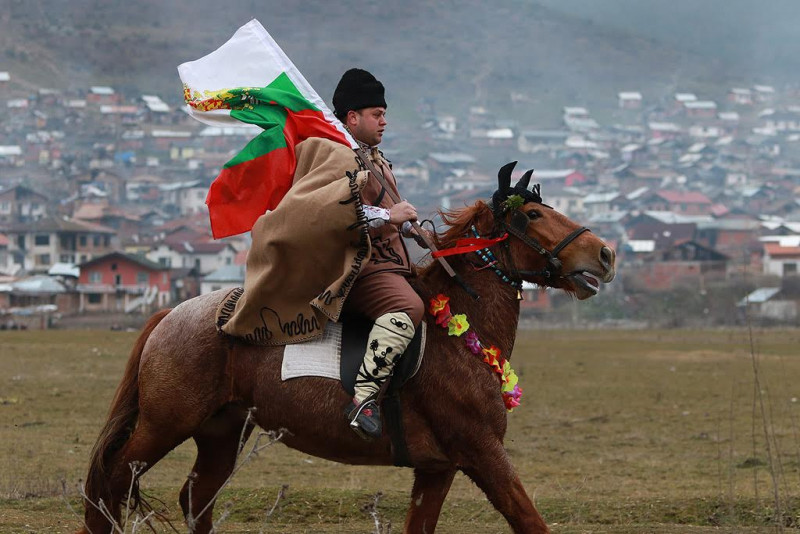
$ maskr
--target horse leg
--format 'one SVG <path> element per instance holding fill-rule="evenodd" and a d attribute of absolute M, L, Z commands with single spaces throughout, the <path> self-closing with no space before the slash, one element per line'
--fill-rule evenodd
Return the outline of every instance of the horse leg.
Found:
<path fill-rule="evenodd" d="M 210 532 L 213 526 L 213 516 L 214 500 L 218 491 L 229 477 L 234 468 L 240 444 L 244 445 L 255 426 L 249 422 L 244 429 L 246 415 L 235 410 L 226 408 L 202 425 L 193 437 L 197 446 L 197 457 L 193 469 L 193 474 L 185 483 L 180 494 L 180 503 L 191 533 L 204 534 Z"/>
<path fill-rule="evenodd" d="M 473 449 L 480 454 L 470 456 L 469 460 L 460 468 L 468 476 L 483 490 L 494 507 L 504 516 L 515 533 L 540 534 L 546 534 L 550 532 L 543 519 L 528 496 L 503 446 L 498 440 L 489 445 Z"/>
<path fill-rule="evenodd" d="M 449 470 L 439 471 L 428 471 L 420 469 L 415 469 L 415 477 L 412 492 L 411 504 L 407 514 L 404 529 L 404 533 L 431 533 L 435 530 L 443 503 L 449 491 L 456 472 L 454 468 Z"/>
<path fill-rule="evenodd" d="M 152 425 L 140 418 L 139 422 L 130 437 L 109 463 L 109 475 L 100 500 L 110 516 L 118 526 L 124 527 L 120 507 L 126 505 L 133 507 L 140 503 L 137 479 L 174 448 L 185 440 L 187 437 L 168 432 L 164 426 Z M 94 534 L 113 532 L 113 527 L 105 515 L 96 508 L 102 505 L 100 502 L 86 503 L 85 527 Z M 141 470 L 131 486 L 133 474 L 131 468 L 131 462 L 142 462 Z"/>

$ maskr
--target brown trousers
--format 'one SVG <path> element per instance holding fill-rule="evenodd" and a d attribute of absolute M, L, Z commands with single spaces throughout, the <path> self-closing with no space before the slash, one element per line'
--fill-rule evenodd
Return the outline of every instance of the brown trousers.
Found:
<path fill-rule="evenodd" d="M 422 321 L 424 313 L 424 305 L 420 297 L 409 284 L 407 278 L 400 274 L 389 272 L 377 272 L 357 280 L 350 292 L 345 303 L 345 310 L 365 315 L 373 321 L 382 315 L 394 312 L 405 312 L 416 327 Z"/>

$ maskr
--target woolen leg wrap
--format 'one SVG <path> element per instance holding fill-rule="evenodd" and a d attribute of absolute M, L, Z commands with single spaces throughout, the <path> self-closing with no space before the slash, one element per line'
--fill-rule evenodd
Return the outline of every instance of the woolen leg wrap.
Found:
<path fill-rule="evenodd" d="M 369 335 L 366 353 L 355 382 L 355 398 L 358 403 L 363 402 L 369 396 L 378 392 L 384 381 L 391 375 L 396 359 L 405 351 L 415 334 L 415 327 L 408 315 L 403 312 L 386 313 L 377 318 Z"/>

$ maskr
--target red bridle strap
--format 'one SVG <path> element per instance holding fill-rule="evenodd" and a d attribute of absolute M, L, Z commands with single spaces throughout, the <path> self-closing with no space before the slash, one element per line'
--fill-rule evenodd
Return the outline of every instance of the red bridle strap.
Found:
<path fill-rule="evenodd" d="M 467 238 L 459 239 L 453 247 L 446 249 L 434 251 L 431 255 L 435 258 L 463 254 L 476 251 L 487 248 L 505 240 L 509 237 L 507 232 L 498 238 Z"/>

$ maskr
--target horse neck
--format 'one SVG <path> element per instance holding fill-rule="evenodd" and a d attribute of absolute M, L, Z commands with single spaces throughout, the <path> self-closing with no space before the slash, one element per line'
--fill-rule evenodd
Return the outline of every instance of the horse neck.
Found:
<path fill-rule="evenodd" d="M 450 298 L 450 309 L 452 314 L 466 314 L 471 328 L 477 333 L 483 345 L 488 346 L 493 345 L 501 349 L 503 356 L 510 359 L 518 325 L 520 307 L 516 289 L 504 282 L 490 268 L 479 271 L 461 257 L 447 260 L 468 286 L 472 288 L 479 296 L 479 301 L 471 298 L 458 283 L 446 273 L 437 260 L 420 272 L 417 284 L 426 307 L 431 297 L 442 294 Z M 430 328 L 441 328 L 433 322 L 432 317 L 428 316 Z"/>

